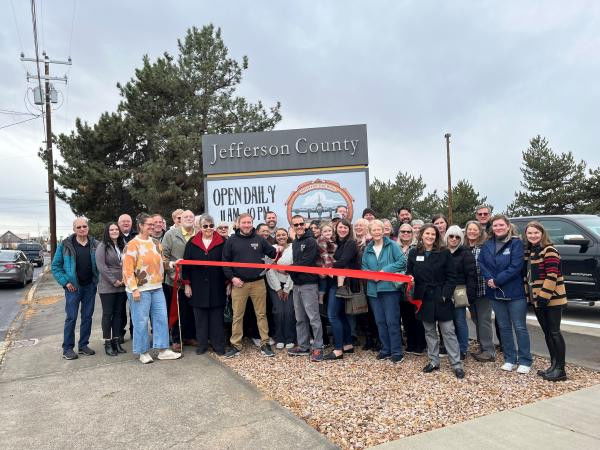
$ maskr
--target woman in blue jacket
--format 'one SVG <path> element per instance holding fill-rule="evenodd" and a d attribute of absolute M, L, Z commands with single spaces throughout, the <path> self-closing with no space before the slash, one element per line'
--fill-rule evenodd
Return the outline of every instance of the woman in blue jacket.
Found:
<path fill-rule="evenodd" d="M 368 280 L 367 285 L 367 295 L 369 299 L 369 303 L 374 315 L 382 347 L 376 359 L 385 359 L 390 358 L 394 363 L 402 361 L 403 355 L 402 337 L 400 326 L 400 290 L 392 282 Z M 406 259 L 397 243 L 384 236 L 384 224 L 379 220 L 374 220 L 369 224 L 369 229 L 372 239 L 365 248 L 362 259 L 362 270 L 379 271 L 394 273 L 404 273 L 406 268 Z"/>
<path fill-rule="evenodd" d="M 527 305 L 522 277 L 522 269 L 524 261 L 524 245 L 520 238 L 515 234 L 507 217 L 503 215 L 496 215 L 491 219 L 493 235 L 482 247 L 478 259 L 480 266 L 481 272 L 486 282 L 486 296 L 490 299 L 499 326 L 504 353 L 504 364 L 500 369 L 511 372 L 516 366 L 518 373 L 526 374 L 531 370 L 532 358 L 530 351 L 530 341 L 526 323 Z M 517 350 L 513 336 L 513 328 L 517 339 Z"/>

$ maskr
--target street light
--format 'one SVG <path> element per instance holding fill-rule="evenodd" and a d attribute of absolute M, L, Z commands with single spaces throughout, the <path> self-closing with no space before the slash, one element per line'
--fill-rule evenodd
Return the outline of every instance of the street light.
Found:
<path fill-rule="evenodd" d="M 448 219 L 450 224 L 454 223 L 453 222 L 453 213 L 452 190 L 451 175 L 450 152 L 450 140 L 451 134 L 447 132 L 444 136 L 446 140 L 447 160 L 447 165 L 448 187 Z"/>

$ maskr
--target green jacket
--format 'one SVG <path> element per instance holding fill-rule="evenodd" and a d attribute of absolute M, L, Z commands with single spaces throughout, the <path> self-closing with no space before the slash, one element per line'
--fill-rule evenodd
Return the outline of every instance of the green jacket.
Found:
<path fill-rule="evenodd" d="M 175 261 L 183 258 L 185 249 L 187 242 L 182 233 L 181 227 L 176 227 L 168 230 L 163 237 L 161 242 L 163 249 L 163 257 L 165 261 Z M 175 271 L 174 269 L 167 269 L 165 272 L 165 283 L 171 286 L 173 286 Z"/>
<path fill-rule="evenodd" d="M 383 241 L 383 246 L 378 259 L 373 248 L 374 241 L 369 242 L 364 251 L 362 259 L 362 270 L 377 271 L 382 271 L 392 273 L 405 273 L 406 269 L 406 258 L 397 243 L 384 236 Z M 372 297 L 377 297 L 378 292 L 400 291 L 393 282 L 383 281 L 377 281 L 367 280 L 367 296 Z"/>

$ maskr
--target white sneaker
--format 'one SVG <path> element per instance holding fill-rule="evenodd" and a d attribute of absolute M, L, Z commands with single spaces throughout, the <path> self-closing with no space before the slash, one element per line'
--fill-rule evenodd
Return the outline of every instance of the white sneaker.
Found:
<path fill-rule="evenodd" d="M 144 353 L 140 354 L 139 359 L 143 364 L 146 364 L 151 363 L 154 361 L 152 357 L 149 352 Z"/>
<path fill-rule="evenodd" d="M 181 353 L 174 352 L 173 350 L 169 349 L 164 349 L 160 351 L 159 350 L 158 359 L 161 360 L 175 360 L 180 358 L 181 357 Z"/>
<path fill-rule="evenodd" d="M 276 344 L 275 340 L 273 338 L 269 338 L 269 344 L 272 346 Z"/>
<path fill-rule="evenodd" d="M 289 343 L 285 345 L 286 350 L 287 349 L 291 349 L 295 347 L 295 344 L 293 343 Z"/>
<path fill-rule="evenodd" d="M 284 343 L 280 342 L 279 342 L 276 344 L 276 348 L 280 350 L 283 349 L 284 349 L 285 345 Z"/>
<path fill-rule="evenodd" d="M 519 365 L 516 371 L 517 373 L 522 374 L 527 374 L 530 372 L 531 368 L 530 366 L 520 365 Z"/>
<path fill-rule="evenodd" d="M 255 346 L 260 348 L 261 346 L 261 340 L 257 338 L 252 338 L 252 342 L 253 342 Z"/>
<path fill-rule="evenodd" d="M 508 372 L 513 371 L 516 365 L 506 362 L 508 363 L 504 363 L 501 367 L 501 370 L 508 371 Z"/>

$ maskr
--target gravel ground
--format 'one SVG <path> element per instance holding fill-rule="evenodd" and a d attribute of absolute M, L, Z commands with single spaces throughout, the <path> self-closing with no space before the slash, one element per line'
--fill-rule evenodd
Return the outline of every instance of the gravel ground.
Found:
<path fill-rule="evenodd" d="M 544 381 L 536 375 L 536 369 L 548 367 L 547 360 L 536 357 L 530 374 L 507 373 L 500 370 L 500 358 L 494 363 L 479 363 L 469 357 L 465 363 L 466 377 L 462 380 L 456 379 L 446 358 L 442 358 L 441 371 L 425 374 L 420 371 L 427 363 L 427 356 L 407 355 L 401 363 L 395 364 L 389 361 L 376 361 L 374 352 L 357 350 L 355 354 L 347 354 L 343 360 L 317 363 L 310 363 L 307 357 L 288 357 L 284 350 L 277 351 L 274 358 L 262 357 L 256 347 L 246 342 L 240 357 L 228 359 L 218 358 L 254 385 L 269 398 L 277 401 L 342 448 L 364 448 L 442 427 L 552 397 L 600 383 L 600 373 L 569 365 L 567 369 L 569 379 L 565 382 L 553 383 Z"/>

